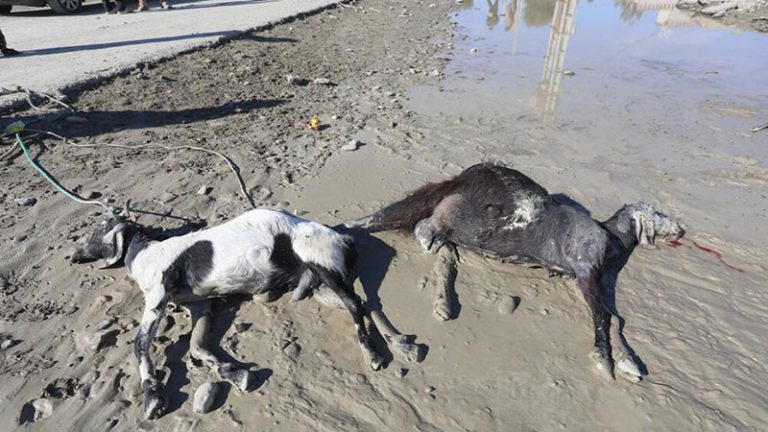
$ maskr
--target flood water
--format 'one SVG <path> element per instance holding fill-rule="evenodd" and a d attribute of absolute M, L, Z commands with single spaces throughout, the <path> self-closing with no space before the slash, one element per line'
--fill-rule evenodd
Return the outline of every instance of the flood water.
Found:
<path fill-rule="evenodd" d="M 442 160 L 462 166 L 480 159 L 503 160 L 526 172 L 553 191 L 564 191 L 603 211 L 619 203 L 642 199 L 670 209 L 722 240 L 768 248 L 768 212 L 765 205 L 768 180 L 768 130 L 752 134 L 749 130 L 768 121 L 768 36 L 726 27 L 711 19 L 674 9 L 675 0 L 635 1 L 520 0 L 464 1 L 452 17 L 457 24 L 448 64 L 438 86 L 424 86 L 411 92 L 411 106 L 422 116 L 426 145 Z"/>

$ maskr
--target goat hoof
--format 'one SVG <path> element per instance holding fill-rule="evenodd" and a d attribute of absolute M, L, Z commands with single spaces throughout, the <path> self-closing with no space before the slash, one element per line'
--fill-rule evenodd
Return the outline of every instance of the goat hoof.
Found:
<path fill-rule="evenodd" d="M 630 381 L 635 383 L 640 381 L 642 377 L 642 373 L 640 371 L 638 366 L 631 358 L 628 354 L 623 353 L 618 356 L 616 367 L 622 377 Z"/>
<path fill-rule="evenodd" d="M 381 368 L 384 362 L 384 358 L 377 353 L 372 349 L 368 347 L 361 345 L 363 357 L 365 361 L 369 366 L 372 370 L 377 371 Z"/>
<path fill-rule="evenodd" d="M 439 301 L 434 304 L 433 309 L 433 316 L 439 321 L 446 321 L 451 318 L 450 313 L 450 306 L 445 302 L 441 302 Z"/>
<path fill-rule="evenodd" d="M 407 362 L 419 362 L 421 358 L 421 353 L 418 345 L 407 342 L 405 336 L 400 335 L 389 339 L 385 338 L 391 351 L 395 352 L 404 358 Z"/>
<path fill-rule="evenodd" d="M 380 370 L 384 363 L 385 359 L 382 357 L 378 355 L 374 355 L 372 359 L 370 360 L 369 364 L 372 370 L 376 371 Z"/>
<path fill-rule="evenodd" d="M 250 371 L 243 369 L 238 369 L 231 365 L 227 365 L 220 368 L 218 372 L 221 378 L 231 383 L 242 391 L 246 392 L 252 387 L 253 381 L 253 376 Z"/>
<path fill-rule="evenodd" d="M 598 375 L 605 379 L 610 381 L 614 381 L 615 379 L 613 374 L 612 367 L 610 360 L 597 352 L 592 352 L 590 356 L 594 362 Z"/>
<path fill-rule="evenodd" d="M 643 376 L 639 375 L 633 375 L 623 371 L 619 370 L 619 375 L 626 380 L 632 383 L 637 383 L 641 381 Z"/>
<path fill-rule="evenodd" d="M 167 405 L 167 400 L 164 394 L 164 390 L 161 384 L 155 384 L 144 387 L 144 394 L 145 399 L 144 408 L 144 415 L 146 420 L 153 420 L 162 416 L 165 412 Z"/>

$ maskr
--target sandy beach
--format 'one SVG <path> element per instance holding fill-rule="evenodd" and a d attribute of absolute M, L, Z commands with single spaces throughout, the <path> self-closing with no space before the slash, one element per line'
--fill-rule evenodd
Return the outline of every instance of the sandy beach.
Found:
<path fill-rule="evenodd" d="M 170 402 L 168 413 L 156 421 L 143 420 L 143 400 L 132 346 L 144 299 L 121 267 L 104 270 L 95 265 L 68 262 L 76 242 L 104 217 L 100 207 L 78 205 L 55 191 L 29 164 L 10 138 L 3 138 L 0 183 L 0 338 L 0 395 L 0 430 L 191 431 L 250 430 L 269 431 L 760 431 L 768 429 L 768 375 L 766 255 L 768 251 L 768 130 L 749 131 L 768 121 L 768 86 L 759 74 L 767 64 L 754 53 L 768 46 L 765 34 L 718 29 L 671 27 L 675 52 L 659 34 L 659 17 L 639 17 L 632 33 L 587 38 L 599 20 L 620 22 L 618 5 L 560 1 L 523 8 L 511 1 L 495 12 L 484 3 L 364 0 L 327 9 L 214 46 L 139 67 L 66 95 L 80 120 L 59 119 L 34 125 L 88 144 L 197 146 L 223 152 L 238 165 L 248 192 L 259 206 L 281 208 L 331 226 L 378 209 L 425 182 L 443 180 L 480 161 L 499 160 L 531 176 L 551 192 L 565 194 L 604 221 L 625 203 L 646 200 L 687 227 L 681 245 L 660 244 L 637 249 L 619 278 L 615 302 L 626 322 L 624 334 L 648 373 L 640 383 L 600 378 L 589 356 L 593 338 L 588 311 L 572 280 L 549 276 L 545 270 L 505 265 L 464 252 L 458 272 L 453 320 L 435 320 L 429 277 L 436 257 L 424 254 L 412 235 L 388 232 L 356 237 L 361 256 L 356 292 L 425 350 L 423 362 L 409 363 L 376 340 L 389 359 L 384 370 L 373 372 L 362 362 L 347 313 L 326 308 L 311 299 L 291 304 L 289 294 L 269 304 L 243 298 L 216 300 L 213 342 L 260 374 L 260 386 L 247 394 L 226 384 L 210 414 L 192 412 L 192 398 L 197 387 L 218 377 L 189 359 L 190 320 L 184 308 L 169 309 L 151 353 L 163 375 Z M 75 147 L 52 137 L 27 136 L 35 160 L 73 191 L 118 207 L 130 197 L 143 224 L 175 230 L 199 219 L 212 227 L 251 208 L 225 162 L 203 152 Z M 33 119 L 38 111 L 5 112 L 2 125 L 15 118 Z M 362 144 L 355 152 L 341 149 L 354 139 Z M 321 120 L 320 131 L 306 127 L 314 116 Z M 550 19 L 538 25 L 535 12 L 543 10 Z M 507 306 L 511 296 L 521 301 L 512 314 Z"/>

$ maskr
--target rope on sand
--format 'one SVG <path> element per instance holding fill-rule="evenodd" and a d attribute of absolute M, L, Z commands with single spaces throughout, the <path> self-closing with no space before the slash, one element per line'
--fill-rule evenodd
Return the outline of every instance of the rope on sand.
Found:
<path fill-rule="evenodd" d="M 257 207 L 249 193 L 247 192 L 245 184 L 239 172 L 239 167 L 227 156 L 217 151 L 200 147 L 186 145 L 176 146 L 168 146 L 154 143 L 131 146 L 130 145 L 110 144 L 86 144 L 78 143 L 63 136 L 49 131 L 34 129 L 29 129 L 30 131 L 45 134 L 60 139 L 65 143 L 75 147 L 88 148 L 118 148 L 132 150 L 138 150 L 150 148 L 157 148 L 171 151 L 182 150 L 190 150 L 203 152 L 217 156 L 226 162 L 236 179 L 240 188 L 242 194 L 253 208 Z"/>
<path fill-rule="evenodd" d="M 170 151 L 187 150 L 199 151 L 217 156 L 225 161 L 237 180 L 241 192 L 253 209 L 257 207 L 252 197 L 247 191 L 238 166 L 227 156 L 217 151 L 200 147 L 186 145 L 176 146 L 169 146 L 158 144 L 144 144 L 135 146 L 115 144 L 82 144 L 56 133 L 46 130 L 25 128 L 27 125 L 47 118 L 51 113 L 28 122 L 17 121 L 7 125 L 4 132 L 1 136 L 15 136 L 15 141 L 5 153 L 0 156 L 0 161 L 15 150 L 16 145 L 20 146 L 29 163 L 52 185 L 70 199 L 81 204 L 89 204 L 102 206 L 110 215 L 116 215 L 115 209 L 97 200 L 87 200 L 68 190 L 38 163 L 33 159 L 26 144 L 20 135 L 26 131 L 50 136 L 61 140 L 65 143 L 75 147 L 86 148 L 118 148 L 132 150 L 138 150 L 154 148 L 163 149 Z M 32 94 L 39 94 L 64 108 L 53 114 L 57 116 L 63 111 L 68 111 L 70 115 L 75 114 L 76 110 L 69 105 L 49 94 L 32 91 L 21 87 L 13 89 L 0 88 L 0 96 L 15 93 L 26 93 L 28 104 L 34 109 L 41 111 L 46 110 L 36 105 L 32 100 Z"/>
<path fill-rule="evenodd" d="M 76 202 L 83 204 L 87 204 L 98 205 L 104 208 L 109 213 L 115 215 L 115 209 L 97 200 L 86 200 L 62 186 L 57 180 L 33 159 L 25 143 L 21 137 L 19 132 L 15 133 L 16 143 L 20 146 L 24 154 L 29 162 L 45 179 L 66 196 Z"/>

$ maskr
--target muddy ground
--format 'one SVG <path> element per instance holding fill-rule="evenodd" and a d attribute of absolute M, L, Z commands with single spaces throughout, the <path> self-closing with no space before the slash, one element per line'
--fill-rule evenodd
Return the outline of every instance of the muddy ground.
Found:
<path fill-rule="evenodd" d="M 701 229 L 708 214 L 691 202 L 663 193 L 671 174 L 651 176 L 627 194 L 666 204 L 674 216 L 685 215 L 690 237 L 715 248 L 740 268 L 735 271 L 693 247 L 639 250 L 621 276 L 620 309 L 628 316 L 627 337 L 650 374 L 641 384 L 601 380 L 588 357 L 592 341 L 586 309 L 570 283 L 537 270 L 503 266 L 468 255 L 458 277 L 453 321 L 439 322 L 432 317 L 432 294 L 424 280 L 435 258 L 422 255 L 416 241 L 395 233 L 358 237 L 362 258 L 357 290 L 367 298 L 369 308 L 382 309 L 400 331 L 413 335 L 426 352 L 422 363 L 413 364 L 393 355 L 384 371 L 372 372 L 362 363 L 348 315 L 308 301 L 292 304 L 285 297 L 268 304 L 238 299 L 216 303 L 215 343 L 259 374 L 260 386 L 248 394 L 226 385 L 211 414 L 192 413 L 192 396 L 199 385 L 217 377 L 188 359 L 190 322 L 184 309 L 172 308 L 160 326 L 152 355 L 164 375 L 170 399 L 169 413 L 157 421 L 145 421 L 132 342 L 144 303 L 122 268 L 106 270 L 67 262 L 73 245 L 103 214 L 99 208 L 77 205 L 51 189 L 16 149 L 6 156 L 0 170 L 0 241 L 0 331 L 7 342 L 0 352 L 0 427 L 4 430 L 267 430 L 284 431 L 763 430 L 768 422 L 762 384 L 768 376 L 763 331 L 768 321 L 764 289 L 765 242 L 730 242 L 720 231 Z M 408 88 L 437 88 L 459 32 L 451 24 L 446 3 L 368 0 L 323 12 L 158 64 L 146 65 L 102 85 L 70 95 L 70 102 L 87 121 L 37 124 L 85 143 L 195 145 L 224 152 L 239 165 L 243 179 L 258 205 L 281 207 L 330 225 L 373 210 L 426 180 L 442 179 L 481 159 L 484 130 L 523 127 L 509 124 L 451 121 L 411 105 Z M 28 138 L 34 155 L 57 179 L 79 192 L 119 207 L 128 197 L 142 213 L 139 222 L 174 230 L 192 229 L 181 217 L 216 224 L 250 208 L 225 164 L 205 152 L 76 148 L 52 139 Z M 568 147 L 553 153 L 536 146 L 542 138 L 534 130 L 490 155 L 512 159 L 554 191 L 572 181 L 584 186 L 578 200 L 605 217 L 623 203 L 598 192 L 601 184 L 632 187 L 626 172 L 644 173 L 641 168 L 619 167 L 599 160 L 600 171 L 589 180 L 569 178 Z M 765 186 L 764 169 L 750 162 L 747 177 L 732 181 Z M 364 144 L 355 152 L 340 150 L 354 138 Z M 513 295 L 523 301 L 513 314 L 505 306 Z M 318 132 L 306 125 L 316 115 L 322 122 Z M 27 207 L 16 201 L 25 197 L 37 199 Z M 326 77 L 332 85 L 311 82 Z M 37 113 L 14 113 L 26 118 Z"/>

